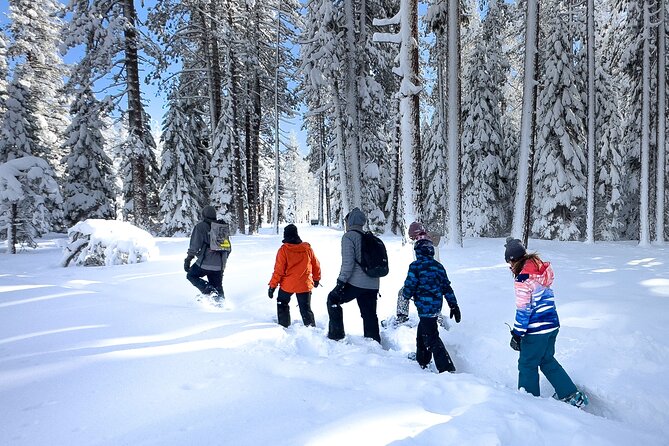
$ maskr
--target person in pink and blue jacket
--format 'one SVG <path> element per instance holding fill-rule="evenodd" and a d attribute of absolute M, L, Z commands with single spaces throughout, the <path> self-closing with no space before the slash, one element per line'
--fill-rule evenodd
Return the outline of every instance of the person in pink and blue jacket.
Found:
<path fill-rule="evenodd" d="M 510 346 L 515 350 L 520 352 L 518 363 L 518 387 L 535 396 L 540 396 L 539 377 L 539 368 L 555 389 L 555 398 L 579 407 L 588 404 L 588 398 L 583 392 L 579 391 L 569 376 L 554 356 L 556 339 L 560 326 L 552 287 L 554 273 L 550 263 L 542 261 L 536 253 L 528 253 L 520 240 L 508 237 L 505 246 L 505 261 L 509 264 L 515 280 L 514 285 L 516 301 L 516 311 Z"/>

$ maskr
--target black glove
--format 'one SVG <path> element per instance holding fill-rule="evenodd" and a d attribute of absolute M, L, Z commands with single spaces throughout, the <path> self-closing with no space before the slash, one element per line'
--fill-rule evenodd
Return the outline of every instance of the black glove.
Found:
<path fill-rule="evenodd" d="M 274 296 L 273 296 L 275 289 L 276 288 L 270 288 L 272 287 L 268 288 L 268 296 L 271 300 Z"/>
<path fill-rule="evenodd" d="M 315 280 L 313 284 L 314 288 L 317 288 L 320 284 L 321 283 L 317 280 Z"/>
<path fill-rule="evenodd" d="M 345 283 L 337 279 L 337 284 L 333 290 L 329 293 L 328 298 L 328 303 L 333 305 L 337 305 L 341 303 L 341 300 L 344 296 L 344 290 L 346 283 Z"/>
<path fill-rule="evenodd" d="M 337 284 L 334 290 L 333 291 L 337 294 L 341 296 L 345 295 L 344 294 L 344 290 L 346 285 L 346 283 L 339 280 L 337 280 Z"/>
<path fill-rule="evenodd" d="M 516 334 L 512 331 L 511 333 L 511 337 L 510 346 L 513 350 L 518 351 L 522 350 L 521 349 L 521 336 L 520 336 Z"/>
<path fill-rule="evenodd" d="M 450 318 L 452 319 L 454 318 L 456 323 L 459 323 L 461 320 L 461 312 L 458 305 L 449 303 L 450 311 Z"/>
<path fill-rule="evenodd" d="M 184 271 L 188 273 L 189 272 L 191 267 L 190 264 L 193 258 L 193 256 L 190 256 L 190 255 L 186 257 L 184 261 Z"/>

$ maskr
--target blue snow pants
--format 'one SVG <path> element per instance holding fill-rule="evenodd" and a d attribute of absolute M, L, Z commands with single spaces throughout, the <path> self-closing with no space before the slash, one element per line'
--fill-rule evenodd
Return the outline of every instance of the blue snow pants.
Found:
<path fill-rule="evenodd" d="M 555 344 L 558 330 L 549 333 L 525 335 L 521 339 L 521 348 L 518 363 L 519 376 L 518 381 L 518 389 L 523 388 L 534 396 L 540 396 L 539 375 L 539 368 L 554 388 L 559 399 L 565 398 L 577 391 L 576 386 L 560 364 L 554 357 L 555 351 Z"/>

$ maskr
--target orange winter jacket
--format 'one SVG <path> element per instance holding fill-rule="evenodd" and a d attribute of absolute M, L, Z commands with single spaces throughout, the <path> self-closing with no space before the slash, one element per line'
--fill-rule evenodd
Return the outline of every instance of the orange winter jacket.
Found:
<path fill-rule="evenodd" d="M 299 244 L 284 243 L 278 250 L 273 274 L 269 284 L 269 288 L 276 288 L 280 285 L 281 290 L 291 293 L 305 293 L 311 291 L 314 285 L 314 281 L 320 281 L 321 275 L 320 264 L 313 251 L 309 243 L 303 242 Z"/>

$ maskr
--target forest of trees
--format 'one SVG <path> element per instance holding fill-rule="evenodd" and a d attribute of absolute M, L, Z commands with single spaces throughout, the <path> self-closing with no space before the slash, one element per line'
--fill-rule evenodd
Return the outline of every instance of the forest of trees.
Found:
<path fill-rule="evenodd" d="M 189 235 L 205 204 L 213 204 L 238 233 L 253 234 L 263 225 L 315 220 L 336 227 L 353 207 L 359 207 L 367 214 L 371 231 L 401 234 L 412 220 L 422 221 L 451 245 L 461 245 L 463 237 L 529 237 L 564 240 L 638 240 L 642 245 L 664 241 L 667 232 L 665 0 L 506 1 L 488 0 L 266 0 L 11 0 L 0 33 L 0 236 L 13 251 L 15 244 L 31 245 L 48 231 L 61 231 L 86 218 L 124 219 L 157 235 Z M 149 84 L 166 98 L 159 139 L 152 134 L 146 91 Z M 302 122 L 307 148 L 300 148 L 295 137 L 284 130 L 287 118 Z"/>

